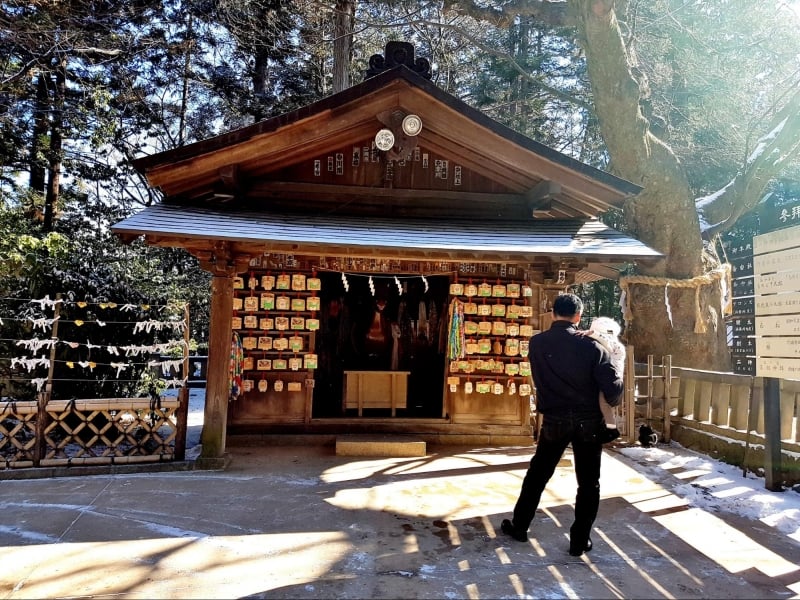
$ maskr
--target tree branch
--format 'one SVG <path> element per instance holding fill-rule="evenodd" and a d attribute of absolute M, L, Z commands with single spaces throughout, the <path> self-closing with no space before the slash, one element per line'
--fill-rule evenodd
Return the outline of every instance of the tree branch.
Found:
<path fill-rule="evenodd" d="M 711 240 L 714 236 L 731 229 L 739 217 L 753 209 L 762 197 L 769 182 L 792 160 L 800 154 L 800 87 L 798 87 L 793 96 L 771 120 L 768 132 L 759 139 L 754 150 L 747 158 L 743 166 L 731 182 L 713 194 L 699 198 L 695 201 L 698 211 L 707 223 L 712 223 L 704 228 L 704 237 Z"/>
<path fill-rule="evenodd" d="M 118 57 L 122 54 L 122 49 L 111 49 L 92 47 L 73 47 L 72 53 L 86 57 L 95 59 L 98 58 L 102 59 Z"/>
<path fill-rule="evenodd" d="M 505 5 L 500 9 L 488 8 L 477 4 L 473 1 L 446 0 L 443 7 L 445 11 L 449 10 L 456 15 L 467 16 L 478 22 L 485 22 L 498 27 L 507 27 L 517 16 L 531 16 L 542 25 L 550 27 L 573 27 L 577 23 L 568 10 L 568 2 L 564 0 L 518 0 Z M 396 29 L 413 25 L 425 25 L 440 29 L 448 29 L 456 33 L 475 47 L 505 62 L 524 79 L 537 88 L 572 105 L 591 110 L 591 104 L 568 93 L 551 86 L 532 76 L 507 52 L 500 51 L 484 42 L 481 38 L 471 34 L 464 28 L 456 24 L 422 19 L 409 19 L 389 25 L 366 21 L 360 18 L 359 22 L 367 29 Z"/>
<path fill-rule="evenodd" d="M 490 8 L 473 1 L 445 0 L 443 9 L 452 11 L 471 17 L 476 20 L 491 23 L 499 27 L 507 27 L 518 17 L 531 17 L 541 24 L 553 27 L 570 27 L 576 24 L 569 10 L 569 3 L 565 0 L 515 0 L 504 4 L 498 8 Z"/>

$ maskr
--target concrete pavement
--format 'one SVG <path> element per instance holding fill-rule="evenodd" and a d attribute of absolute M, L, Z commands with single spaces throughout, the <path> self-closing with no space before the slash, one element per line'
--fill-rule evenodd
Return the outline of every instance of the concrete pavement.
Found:
<path fill-rule="evenodd" d="M 610 450 L 604 455 L 600 512 L 593 535 L 594 550 L 577 559 L 567 554 L 575 486 L 570 455 L 566 456 L 546 491 L 528 543 L 517 543 L 499 532 L 500 520 L 509 516 L 533 447 L 497 448 L 429 447 L 426 457 L 388 458 L 337 456 L 331 446 L 231 447 L 227 469 L 0 481 L 0 595 L 4 598 L 721 598 L 786 598 L 800 595 L 800 548 L 796 542 L 757 522 L 690 508 L 665 485 L 638 473 L 627 458 Z"/>

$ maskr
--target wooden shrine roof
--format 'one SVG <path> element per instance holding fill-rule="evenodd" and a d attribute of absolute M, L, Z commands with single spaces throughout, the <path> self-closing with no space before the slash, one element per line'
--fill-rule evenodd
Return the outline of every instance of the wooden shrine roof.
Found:
<path fill-rule="evenodd" d="M 542 219 L 594 218 L 640 191 L 639 186 L 576 160 L 505 127 L 441 89 L 402 64 L 378 74 L 353 87 L 302 108 L 198 143 L 137 159 L 133 164 L 164 197 L 164 202 L 193 206 L 229 205 L 241 210 L 358 213 L 384 213 L 386 207 L 393 207 L 398 218 L 418 216 L 464 216 L 500 220 L 509 218 Z M 388 126 L 399 134 L 396 146 L 388 153 L 376 151 L 374 141 L 377 131 Z M 398 118 L 411 114 L 419 116 L 423 127 L 417 136 L 406 136 L 396 128 Z"/>
<path fill-rule="evenodd" d="M 615 276 L 615 266 L 636 260 L 649 261 L 663 257 L 660 253 L 596 220 L 600 215 L 641 191 L 641 187 L 583 163 L 507 128 L 442 90 L 403 63 L 368 77 L 364 82 L 302 108 L 197 143 L 137 159 L 133 164 L 163 196 L 163 201 L 115 225 L 112 229 L 126 241 L 143 234 L 149 244 L 183 247 L 199 256 L 221 241 L 234 255 L 245 256 L 260 252 L 470 261 L 512 261 L 541 266 L 544 272 L 555 263 L 572 261 L 574 269 L 590 279 Z M 389 128 L 394 134 L 394 146 L 383 151 L 376 148 L 376 132 Z M 415 135 L 400 125 L 405 117 L 422 123 Z"/>
<path fill-rule="evenodd" d="M 124 239 L 145 235 L 152 244 L 202 249 L 217 241 L 230 241 L 234 252 L 251 253 L 256 250 L 285 253 L 330 255 L 337 254 L 399 258 L 533 262 L 542 257 L 552 260 L 578 259 L 583 264 L 590 262 L 610 263 L 661 258 L 660 253 L 596 220 L 542 220 L 497 222 L 457 219 L 395 219 L 388 217 L 298 214 L 283 214 L 157 204 L 113 226 L 113 231 Z"/>

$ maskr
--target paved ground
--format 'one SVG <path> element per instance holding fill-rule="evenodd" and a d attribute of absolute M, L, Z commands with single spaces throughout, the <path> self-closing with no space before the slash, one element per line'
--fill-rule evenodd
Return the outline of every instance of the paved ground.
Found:
<path fill-rule="evenodd" d="M 709 598 L 786 598 L 800 595 L 800 544 L 755 521 L 711 514 L 688 506 L 663 483 L 652 481 L 633 468 L 630 459 L 609 450 L 604 457 L 600 514 L 593 535 L 594 551 L 576 559 L 567 554 L 575 481 L 569 455 L 554 477 L 527 544 L 514 542 L 499 532 L 500 519 L 508 517 L 533 448 L 430 447 L 424 458 L 369 458 L 336 456 L 333 447 L 231 448 L 230 464 L 225 470 L 106 475 L 28 480 L 0 480 L 0 598 Z"/>

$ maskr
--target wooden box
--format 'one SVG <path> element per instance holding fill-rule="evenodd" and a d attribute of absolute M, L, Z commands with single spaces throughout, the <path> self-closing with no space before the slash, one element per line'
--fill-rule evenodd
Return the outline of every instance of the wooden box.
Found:
<path fill-rule="evenodd" d="M 407 380 L 410 372 L 406 371 L 344 371 L 343 396 L 343 410 L 356 408 L 360 417 L 363 413 L 363 409 L 390 408 L 393 417 L 397 408 L 406 408 L 407 398 Z"/>

